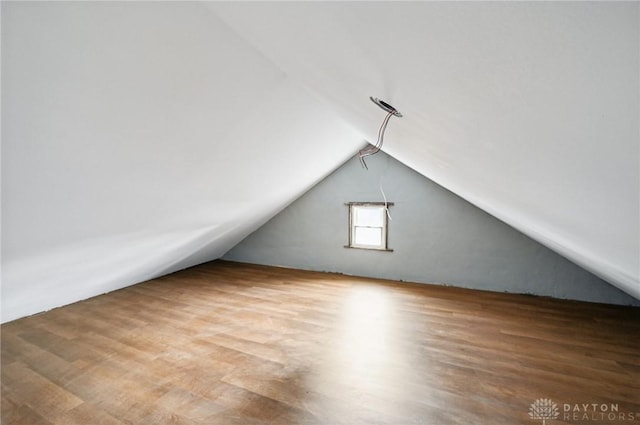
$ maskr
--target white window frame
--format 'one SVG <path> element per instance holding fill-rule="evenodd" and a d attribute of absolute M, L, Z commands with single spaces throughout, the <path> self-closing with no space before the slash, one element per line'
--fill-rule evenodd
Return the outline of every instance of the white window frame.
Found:
<path fill-rule="evenodd" d="M 352 202 L 345 204 L 348 206 L 349 214 L 349 240 L 348 245 L 345 245 L 346 248 L 352 248 L 372 250 L 392 252 L 393 250 L 388 248 L 388 214 L 387 209 L 394 204 L 391 202 Z M 375 245 L 359 244 L 355 243 L 355 234 L 357 226 L 355 225 L 354 218 L 354 211 L 358 208 L 371 208 L 380 209 L 383 217 L 382 227 L 375 226 L 376 228 L 380 228 L 382 233 L 382 240 L 380 245 Z"/>

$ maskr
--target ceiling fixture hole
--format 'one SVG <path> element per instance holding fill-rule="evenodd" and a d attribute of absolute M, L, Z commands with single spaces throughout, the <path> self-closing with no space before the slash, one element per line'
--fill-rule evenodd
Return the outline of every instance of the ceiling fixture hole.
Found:
<path fill-rule="evenodd" d="M 370 96 L 370 100 L 376 104 L 382 109 L 389 113 L 391 113 L 395 116 L 398 117 L 402 117 L 402 114 L 394 107 L 388 103 L 384 101 L 377 98 Z"/>

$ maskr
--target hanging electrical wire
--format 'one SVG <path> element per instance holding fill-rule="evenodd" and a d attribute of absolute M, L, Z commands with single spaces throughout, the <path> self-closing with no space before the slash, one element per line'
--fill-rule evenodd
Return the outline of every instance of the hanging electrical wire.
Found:
<path fill-rule="evenodd" d="M 384 110 L 388 112 L 387 113 L 378 131 L 377 140 L 375 145 L 370 145 L 359 151 L 358 157 L 363 167 L 368 170 L 368 168 L 364 158 L 377 153 L 381 150 L 383 144 L 385 131 L 389 121 L 392 116 L 402 117 L 402 114 L 389 104 L 377 98 L 370 97 L 371 100 Z"/>
<path fill-rule="evenodd" d="M 382 175 L 380 179 L 379 186 L 380 190 L 383 197 L 384 203 L 384 208 L 387 216 L 389 220 L 393 220 L 392 219 L 388 206 L 388 202 L 383 188 L 382 181 Z"/>
<path fill-rule="evenodd" d="M 390 118 L 393 114 L 393 112 L 389 112 L 386 116 L 378 132 L 377 140 L 375 145 L 370 145 L 363 149 L 359 151 L 359 158 L 361 163 L 365 169 L 369 169 L 368 168 L 364 159 L 366 157 L 378 153 L 383 145 L 384 135 L 387 126 Z"/>

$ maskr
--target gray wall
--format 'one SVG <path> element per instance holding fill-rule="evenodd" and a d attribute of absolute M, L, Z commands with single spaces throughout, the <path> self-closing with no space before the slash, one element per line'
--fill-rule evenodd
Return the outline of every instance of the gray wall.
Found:
<path fill-rule="evenodd" d="M 364 170 L 355 157 L 349 161 L 228 252 L 223 258 L 227 260 L 407 281 L 442 284 L 487 290 L 542 295 L 560 298 L 620 304 L 640 305 L 638 301 L 426 178 L 382 152 L 368 159 L 369 170 Z M 348 240 L 348 210 L 344 203 L 359 201 L 382 201 L 381 182 L 388 201 L 396 204 L 390 208 L 392 219 L 389 224 L 389 246 L 394 252 L 386 252 L 343 248 Z"/>

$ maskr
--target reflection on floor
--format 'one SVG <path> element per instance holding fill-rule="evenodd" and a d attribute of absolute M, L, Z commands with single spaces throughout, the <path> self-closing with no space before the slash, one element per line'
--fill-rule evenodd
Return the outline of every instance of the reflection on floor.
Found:
<path fill-rule="evenodd" d="M 640 309 L 423 285 L 418 285 L 217 261 L 105 295 L 2 325 L 2 424 L 14 424 L 363 424 L 532 424 L 553 418 L 555 424 L 578 423 L 574 404 L 598 404 L 594 418 L 602 423 L 629 423 L 630 414 L 640 415 Z M 532 413 L 538 399 L 549 399 L 547 410 Z M 605 418 L 615 406 L 617 417 Z"/>

